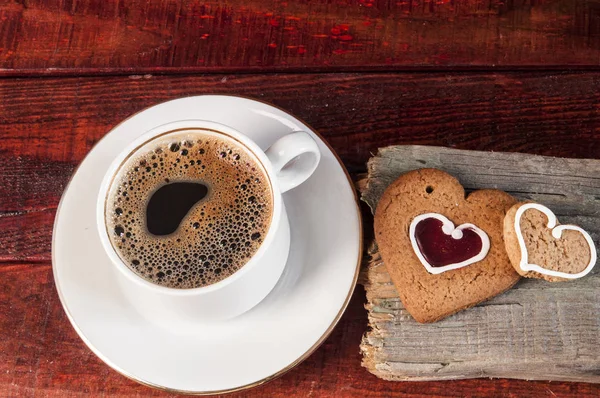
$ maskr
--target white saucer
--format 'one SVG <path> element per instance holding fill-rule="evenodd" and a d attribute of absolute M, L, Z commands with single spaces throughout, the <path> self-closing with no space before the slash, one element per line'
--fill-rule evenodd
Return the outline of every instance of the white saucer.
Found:
<path fill-rule="evenodd" d="M 196 96 L 162 103 L 134 115 L 117 126 L 96 145 L 80 165 L 64 193 L 57 211 L 52 244 L 52 258 L 55 281 L 62 304 L 73 326 L 82 339 L 101 360 L 125 376 L 153 387 L 187 393 L 223 393 L 259 385 L 282 374 L 308 357 L 329 335 L 348 303 L 357 279 L 362 245 L 360 214 L 351 181 L 337 157 L 320 137 L 298 119 L 270 105 L 243 98 L 228 96 Z M 116 272 L 102 248 L 96 227 L 95 207 L 101 181 L 111 161 L 125 145 L 152 128 L 169 122 L 187 119 L 205 119 L 228 125 L 246 134 L 264 149 L 281 136 L 295 130 L 311 131 L 323 155 L 316 172 L 301 186 L 283 195 L 290 220 L 292 236 L 291 251 L 283 276 L 270 295 L 254 309 L 230 321 L 200 325 L 191 333 L 183 334 L 160 323 L 160 319 L 145 319 L 125 300 L 116 281 Z"/>

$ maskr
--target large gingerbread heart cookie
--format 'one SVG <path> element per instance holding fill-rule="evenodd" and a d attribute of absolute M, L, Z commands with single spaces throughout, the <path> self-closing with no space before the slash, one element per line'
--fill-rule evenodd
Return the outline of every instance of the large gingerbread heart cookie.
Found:
<path fill-rule="evenodd" d="M 512 266 L 504 247 L 503 236 L 503 226 L 505 214 L 517 201 L 509 195 L 499 190 L 482 190 L 473 192 L 467 198 L 461 184 L 451 175 L 436 169 L 421 169 L 404 174 L 389 186 L 379 202 L 375 216 L 375 234 L 381 255 L 405 307 L 418 322 L 433 322 L 506 291 L 520 279 Z"/>

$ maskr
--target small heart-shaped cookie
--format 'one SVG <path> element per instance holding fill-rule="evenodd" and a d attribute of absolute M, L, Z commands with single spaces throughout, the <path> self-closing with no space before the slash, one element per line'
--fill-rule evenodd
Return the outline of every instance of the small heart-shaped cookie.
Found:
<path fill-rule="evenodd" d="M 375 235 L 381 255 L 406 309 L 419 322 L 433 322 L 506 291 L 518 281 L 519 276 L 512 267 L 505 249 L 502 234 L 505 214 L 517 201 L 509 195 L 499 190 L 485 190 L 475 191 L 465 198 L 464 188 L 454 177 L 437 169 L 421 169 L 404 174 L 389 186 L 379 202 L 375 215 Z"/>
<path fill-rule="evenodd" d="M 554 213 L 545 206 L 535 203 L 518 203 L 507 212 L 504 222 L 504 236 L 506 249 L 513 266 L 518 273 L 525 277 L 540 278 L 553 282 L 576 279 L 587 275 L 595 265 L 597 256 L 595 246 L 589 234 L 580 227 L 572 225 L 560 225 Z"/>

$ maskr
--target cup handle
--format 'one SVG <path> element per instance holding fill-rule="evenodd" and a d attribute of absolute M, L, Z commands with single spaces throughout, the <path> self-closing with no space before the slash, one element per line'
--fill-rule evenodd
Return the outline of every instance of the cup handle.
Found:
<path fill-rule="evenodd" d="M 272 165 L 275 175 L 279 182 L 280 190 L 282 193 L 294 188 L 308 179 L 315 170 L 320 160 L 320 152 L 317 144 L 307 132 L 299 131 L 287 135 L 281 138 L 269 147 L 265 152 Z"/>

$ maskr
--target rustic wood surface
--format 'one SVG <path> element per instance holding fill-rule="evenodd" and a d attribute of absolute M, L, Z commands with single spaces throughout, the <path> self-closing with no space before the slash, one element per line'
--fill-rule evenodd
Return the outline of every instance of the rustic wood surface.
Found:
<path fill-rule="evenodd" d="M 371 257 L 362 277 L 366 290 L 370 328 L 360 345 L 364 356 L 363 364 L 374 374 L 387 380 L 441 380 L 486 377 L 600 382 L 600 271 L 594 269 L 587 277 L 568 283 L 550 283 L 541 280 L 523 279 L 508 292 L 436 323 L 424 325 L 416 322 L 403 307 L 376 247 L 370 249 Z M 516 153 L 469 151 L 446 148 L 417 146 L 394 146 L 381 149 L 368 163 L 368 176 L 360 183 L 363 199 L 374 209 L 387 186 L 405 172 L 425 167 L 439 168 L 456 176 L 468 192 L 477 189 L 500 189 L 522 200 L 531 200 L 543 203 L 553 210 L 561 223 L 574 223 L 588 230 L 596 243 L 600 236 L 600 179 L 600 160 L 554 158 Z"/>
<path fill-rule="evenodd" d="M 121 120 L 150 105 L 177 97 L 208 93 L 236 94 L 252 96 L 284 108 L 306 121 L 322 134 L 335 149 L 351 172 L 365 171 L 365 162 L 379 147 L 391 144 L 424 144 L 483 150 L 518 151 L 547 155 L 594 158 L 600 149 L 600 73 L 582 73 L 560 74 L 523 72 L 519 73 L 439 74 L 329 74 L 215 75 L 196 77 L 171 76 L 70 78 L 0 80 L 0 94 L 8 100 L 0 102 L 0 122 L 2 133 L 0 156 L 0 218 L 0 261 L 50 261 L 50 238 L 54 213 L 64 186 L 74 168 L 96 141 Z"/>
<path fill-rule="evenodd" d="M 454 146 L 466 149 L 521 151 L 539 154 L 590 158 L 597 156 L 600 131 L 600 74 L 592 73 L 527 73 L 429 74 L 320 74 L 92 77 L 84 78 L 0 79 L 0 137 L 0 257 L 0 395 L 15 396 L 83 396 L 88 393 L 113 396 L 166 395 L 131 382 L 104 365 L 81 342 L 66 319 L 54 290 L 50 262 L 51 229 L 56 206 L 71 173 L 95 142 L 123 118 L 157 102 L 182 96 L 215 92 L 253 96 L 289 110 L 311 124 L 331 143 L 354 175 L 366 171 L 365 162 L 379 147 L 394 143 Z M 383 397 L 426 394 L 451 396 L 548 395 L 597 396 L 600 392 L 596 385 L 582 383 L 528 382 L 502 379 L 420 383 L 399 383 L 380 380 L 360 366 L 359 344 L 367 326 L 363 289 L 359 285 L 347 313 L 324 346 L 299 367 L 275 381 L 241 396 L 288 396 L 291 388 L 300 396 L 342 397 L 346 396 Z M 372 234 L 372 223 L 367 210 L 364 214 L 366 241 Z"/>
<path fill-rule="evenodd" d="M 11 75 L 34 73 L 57 74 L 78 74 L 183 71 L 233 70 L 380 69 L 425 68 L 600 66 L 600 3 L 596 0 L 411 0 L 208 0 L 177 1 L 171 0 L 144 1 L 138 0 L 26 0 L 0 2 L 0 74 Z"/>
<path fill-rule="evenodd" d="M 354 176 L 365 171 L 365 161 L 380 147 L 396 144 L 440 145 L 466 149 L 513 151 L 581 158 L 598 157 L 600 130 L 600 11 L 598 0 L 229 0 L 225 1 L 137 0 L 0 0 L 0 319 L 0 396 L 54 397 L 113 396 L 170 396 L 129 381 L 106 366 L 85 347 L 68 323 L 55 293 L 50 264 L 51 227 L 58 201 L 71 173 L 96 141 L 123 118 L 158 102 L 187 95 L 218 93 L 243 95 L 269 101 L 298 115 L 326 137 Z M 584 383 L 530 382 L 503 379 L 442 382 L 392 382 L 380 380 L 361 367 L 360 340 L 367 327 L 364 291 L 358 286 L 348 310 L 326 343 L 304 363 L 274 382 L 237 396 L 262 397 L 312 396 L 316 397 L 469 396 L 599 396 L 598 386 Z M 365 204 L 364 223 L 367 241 L 373 226 Z M 466 73 L 434 73 L 430 71 L 462 70 Z M 403 70 L 417 73 L 388 73 Z"/>

